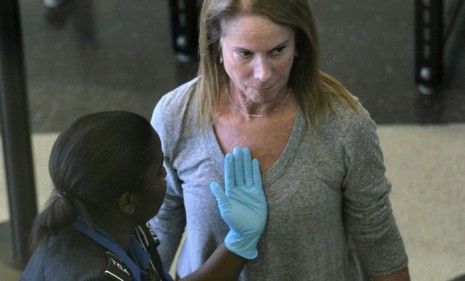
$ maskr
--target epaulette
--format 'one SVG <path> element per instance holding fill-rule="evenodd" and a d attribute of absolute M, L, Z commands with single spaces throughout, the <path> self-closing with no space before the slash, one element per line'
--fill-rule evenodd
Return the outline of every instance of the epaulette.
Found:
<path fill-rule="evenodd" d="M 109 251 L 106 251 L 107 260 L 107 264 L 104 273 L 105 275 L 110 277 L 115 280 L 122 281 L 132 281 L 134 280 L 130 272 L 128 267 L 122 262 L 120 260 L 118 257 Z"/>
<path fill-rule="evenodd" d="M 141 226 L 136 227 L 135 232 L 136 236 L 146 252 L 148 252 L 150 256 L 150 266 L 155 276 L 156 280 L 165 281 L 169 279 L 165 276 L 164 268 L 160 257 L 158 253 L 157 248 L 160 243 L 159 239 L 156 235 L 148 226 L 144 225 L 139 225 Z"/>
<path fill-rule="evenodd" d="M 160 242 L 154 231 L 150 228 L 146 226 L 137 226 L 135 230 L 136 231 L 136 235 L 141 244 L 145 247 L 143 248 L 148 248 L 152 247 L 156 248 L 159 246 Z"/>

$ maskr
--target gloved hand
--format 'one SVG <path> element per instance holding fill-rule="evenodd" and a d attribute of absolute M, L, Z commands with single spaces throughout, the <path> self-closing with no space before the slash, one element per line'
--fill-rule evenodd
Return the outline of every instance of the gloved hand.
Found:
<path fill-rule="evenodd" d="M 250 149 L 246 148 L 235 148 L 232 153 L 226 154 L 224 168 L 225 180 L 225 186 L 224 190 L 217 182 L 211 182 L 210 188 L 216 199 L 222 217 L 230 229 L 225 238 L 224 243 L 227 249 L 247 259 L 253 259 L 257 257 L 257 244 L 260 237 L 264 230 L 267 216 L 267 204 L 263 190 L 258 159 L 251 159 Z"/>

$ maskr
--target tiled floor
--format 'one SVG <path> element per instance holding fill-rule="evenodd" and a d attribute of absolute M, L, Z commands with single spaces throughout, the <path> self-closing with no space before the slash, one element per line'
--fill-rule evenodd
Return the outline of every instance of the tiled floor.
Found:
<path fill-rule="evenodd" d="M 445 82 L 440 95 L 433 99 L 426 99 L 417 93 L 413 80 L 413 2 L 401 0 L 384 1 L 332 0 L 311 0 L 319 26 L 322 49 L 322 68 L 340 79 L 362 102 L 380 126 L 379 133 L 385 156 L 388 175 L 393 184 L 392 200 L 410 258 L 410 267 L 414 280 L 445 281 L 465 272 L 465 222 L 464 218 L 465 152 L 465 9 L 463 9 L 446 49 Z M 168 8 L 168 1 L 162 0 L 111 1 L 107 0 L 74 0 L 54 12 L 44 10 L 40 0 L 20 0 L 26 62 L 31 125 L 33 132 L 35 164 L 39 203 L 43 203 L 50 189 L 46 163 L 50 147 L 57 133 L 78 116 L 89 112 L 113 109 L 132 110 L 149 118 L 154 104 L 162 94 L 195 75 L 195 63 L 178 63 L 170 47 Z M 0 174 L 0 225 L 1 231 L 8 219 L 4 175 Z M 0 280 L 15 280 L 18 272 L 0 262 Z M 446 1 L 446 18 L 457 0 Z M 2 245 L 8 245 L 8 235 L 0 231 Z M 1 247 L 1 256 L 7 256 L 5 248 Z"/>

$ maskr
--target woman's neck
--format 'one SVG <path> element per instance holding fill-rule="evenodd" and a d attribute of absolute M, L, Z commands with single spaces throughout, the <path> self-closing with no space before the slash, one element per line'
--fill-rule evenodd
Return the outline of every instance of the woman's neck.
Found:
<path fill-rule="evenodd" d="M 134 230 L 134 226 L 127 220 L 121 219 L 121 214 L 117 215 L 112 215 L 107 213 L 103 216 L 95 218 L 94 219 L 95 224 L 107 231 L 125 251 L 128 251 L 132 234 Z"/>
<path fill-rule="evenodd" d="M 293 91 L 284 87 L 275 97 L 268 101 L 261 102 L 261 103 L 248 99 L 247 96 L 241 93 L 237 90 L 231 91 L 229 86 L 225 88 L 227 103 L 229 99 L 230 108 L 236 111 L 249 118 L 257 118 L 266 117 L 270 115 L 279 109 L 282 109 L 288 101 L 289 97 Z"/>

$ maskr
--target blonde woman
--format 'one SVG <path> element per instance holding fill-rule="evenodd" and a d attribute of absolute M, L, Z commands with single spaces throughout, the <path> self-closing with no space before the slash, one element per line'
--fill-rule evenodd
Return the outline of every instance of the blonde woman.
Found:
<path fill-rule="evenodd" d="M 216 209 L 215 202 L 207 187 L 209 182 L 222 180 L 223 155 L 236 146 L 248 146 L 261 164 L 264 188 L 268 203 L 268 223 L 259 245 L 260 255 L 257 260 L 248 264 L 241 274 L 241 280 L 364 280 L 368 276 L 376 280 L 409 280 L 406 252 L 392 213 L 388 195 L 391 187 L 385 176 L 385 170 L 374 123 L 367 112 L 353 96 L 335 79 L 319 70 L 319 47 L 315 22 L 307 0 L 205 0 L 203 4 L 200 20 L 199 39 L 200 63 L 198 77 L 164 96 L 156 106 L 151 123 L 159 132 L 164 152 L 168 186 L 167 195 L 159 213 L 151 222 L 151 226 L 159 236 L 162 244 L 160 249 L 167 264 L 171 263 L 184 231 L 187 238 L 181 249 L 177 269 L 179 277 L 185 276 L 199 267 L 223 239 L 228 230 Z"/>

